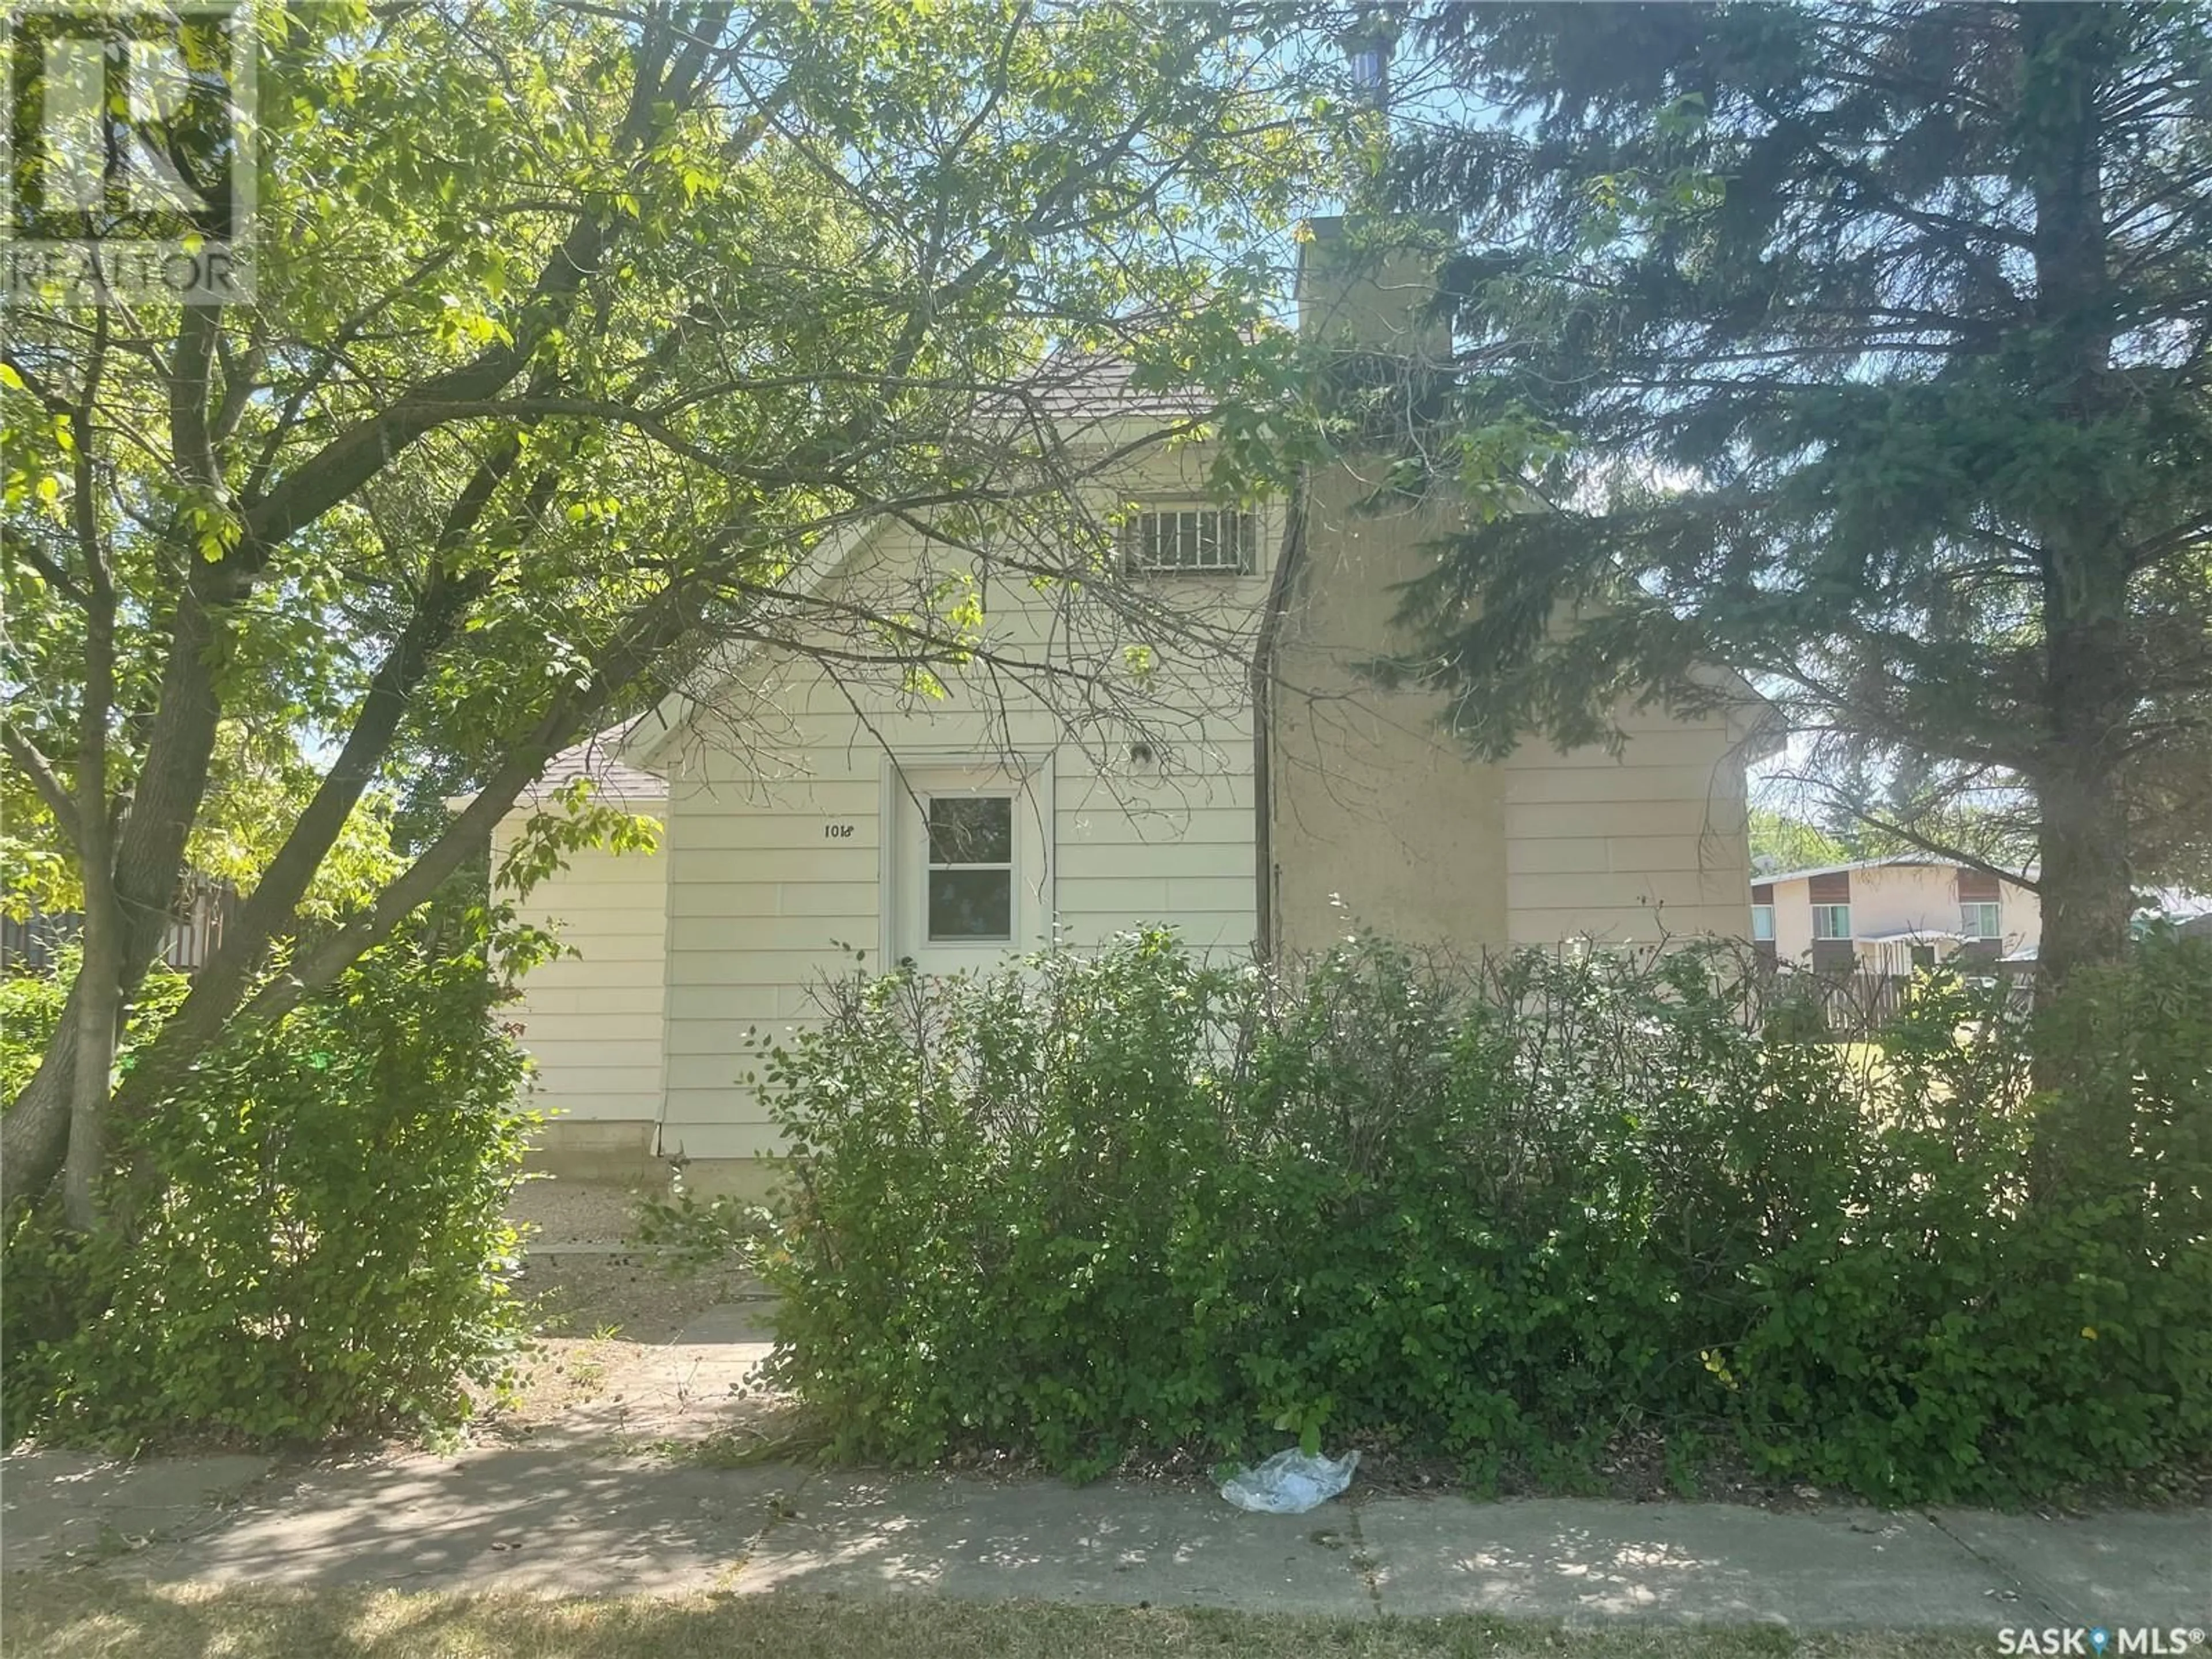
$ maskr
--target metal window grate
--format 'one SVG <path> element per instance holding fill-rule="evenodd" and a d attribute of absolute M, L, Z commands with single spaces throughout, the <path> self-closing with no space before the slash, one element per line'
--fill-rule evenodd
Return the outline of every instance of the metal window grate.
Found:
<path fill-rule="evenodd" d="M 1137 514 L 1122 526 L 1122 544 L 1125 563 L 1132 571 L 1249 574 L 1254 569 L 1257 539 L 1256 515 L 1244 512 L 1209 508 L 1149 510 Z"/>

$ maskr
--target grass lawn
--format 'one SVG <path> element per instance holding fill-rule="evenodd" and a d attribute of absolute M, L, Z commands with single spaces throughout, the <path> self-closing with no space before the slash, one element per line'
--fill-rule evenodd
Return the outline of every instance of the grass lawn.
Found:
<path fill-rule="evenodd" d="M 1020 1656 L 1024 1659 L 1121 1659 L 1147 1655 L 1255 1654 L 1274 1659 L 1748 1659 L 1748 1656 L 1820 1656 L 1826 1659 L 1979 1659 L 1993 1649 L 1991 1634 L 1832 1633 L 1795 1637 L 1777 1629 L 1615 1626 L 1591 1631 L 1480 1616 L 1352 1620 L 1299 1615 L 951 1601 L 920 1595 L 866 1601 L 802 1594 L 661 1599 L 545 1600 L 520 1596 L 144 1585 L 83 1572 L 67 1575 L 14 1573 L 0 1582 L 0 1652 L 50 1659 L 171 1659 L 219 1654 L 228 1659 L 289 1659 L 326 1655 L 360 1659 L 701 1659 L 757 1655 L 780 1659 L 927 1659 L 927 1656 Z"/>

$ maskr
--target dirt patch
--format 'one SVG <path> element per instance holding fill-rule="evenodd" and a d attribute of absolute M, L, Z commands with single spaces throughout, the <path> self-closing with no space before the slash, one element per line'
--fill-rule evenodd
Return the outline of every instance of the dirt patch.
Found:
<path fill-rule="evenodd" d="M 789 1432 L 775 1425 L 788 1414 L 787 1403 L 761 1389 L 757 1371 L 769 1354 L 765 1310 L 750 1304 L 720 1307 L 678 1341 L 641 1342 L 605 1336 L 542 1337 L 519 1359 L 511 1392 L 493 1401 L 471 1429 L 471 1439 L 509 1444 L 525 1440 L 690 1456 L 708 1441 L 723 1449 L 748 1448 Z"/>
<path fill-rule="evenodd" d="M 544 1337 L 657 1344 L 672 1341 L 683 1328 L 712 1307 L 756 1298 L 760 1287 L 734 1266 L 681 1274 L 670 1272 L 658 1255 L 636 1247 L 636 1211 L 641 1201 L 666 1195 L 660 1185 L 597 1183 L 536 1176 L 520 1183 L 510 1200 L 507 1215 L 524 1232 L 524 1261 L 510 1282 L 515 1293 L 531 1304 L 534 1326 Z"/>
<path fill-rule="evenodd" d="M 631 1184 L 590 1183 L 535 1175 L 519 1182 L 507 1205 L 507 1218 L 525 1231 L 525 1246 L 586 1243 L 617 1244 L 632 1241 L 635 1232 L 635 1208 L 643 1199 L 666 1197 L 665 1183 Z"/>
<path fill-rule="evenodd" d="M 573 1338 L 618 1337 L 632 1343 L 665 1343 L 708 1309 L 757 1296 L 757 1284 L 736 1269 L 673 1276 L 654 1259 L 645 1255 L 528 1255 L 511 1282 L 516 1294 L 532 1303 L 536 1327 L 544 1336 Z"/>

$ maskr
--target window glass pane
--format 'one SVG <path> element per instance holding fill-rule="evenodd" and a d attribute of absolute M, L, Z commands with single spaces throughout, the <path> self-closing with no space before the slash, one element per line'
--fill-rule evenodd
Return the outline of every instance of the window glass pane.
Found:
<path fill-rule="evenodd" d="M 1850 936 L 1850 907 L 1846 905 L 1820 905 L 1813 908 L 1814 937 L 1817 939 L 1848 939 Z"/>
<path fill-rule="evenodd" d="M 1752 938 L 1757 941 L 1771 940 L 1774 937 L 1774 910 L 1771 905 L 1756 905 L 1752 908 Z"/>
<path fill-rule="evenodd" d="M 1995 903 L 1972 902 L 1962 906 L 1962 933 L 1969 939 L 1982 940 L 1997 939 L 2001 934 L 2000 906 Z"/>
<path fill-rule="evenodd" d="M 932 941 L 1011 939 L 1012 874 L 1010 870 L 933 869 L 928 872 L 928 936 Z"/>
<path fill-rule="evenodd" d="M 933 865 L 1006 864 L 1012 857 L 1012 798 L 1008 796 L 933 797 L 929 802 L 929 861 Z"/>

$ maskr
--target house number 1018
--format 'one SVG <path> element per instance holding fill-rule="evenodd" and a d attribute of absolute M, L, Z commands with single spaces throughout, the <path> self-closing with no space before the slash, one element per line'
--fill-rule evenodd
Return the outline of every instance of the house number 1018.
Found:
<path fill-rule="evenodd" d="M 825 839 L 840 840 L 851 838 L 855 834 L 855 824 L 848 823 L 829 823 L 823 826 Z"/>

